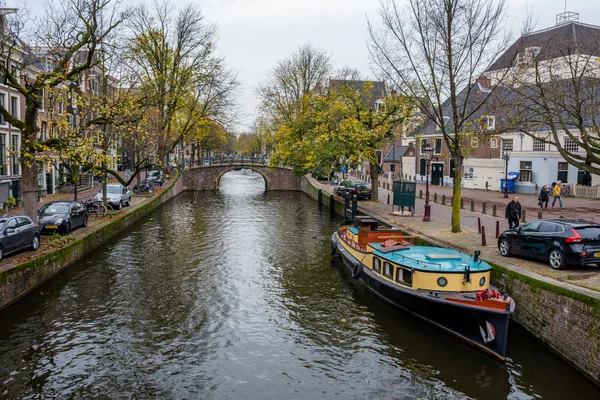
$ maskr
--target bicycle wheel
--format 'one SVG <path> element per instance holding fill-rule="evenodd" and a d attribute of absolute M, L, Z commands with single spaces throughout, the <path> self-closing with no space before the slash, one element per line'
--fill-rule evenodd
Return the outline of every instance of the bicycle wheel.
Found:
<path fill-rule="evenodd" d="M 97 216 L 100 217 L 104 217 L 107 213 L 107 207 L 103 203 L 99 203 L 97 206 Z"/>

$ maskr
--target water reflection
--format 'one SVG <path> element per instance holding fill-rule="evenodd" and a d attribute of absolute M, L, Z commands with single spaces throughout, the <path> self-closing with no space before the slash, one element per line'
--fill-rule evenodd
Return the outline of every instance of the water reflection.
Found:
<path fill-rule="evenodd" d="M 319 210 L 315 202 L 300 193 L 265 192 L 262 176 L 244 170 L 224 174 L 219 193 L 186 193 L 173 200 L 12 307 L 0 313 L 0 398 L 200 398 L 204 399 L 425 398 L 599 398 L 599 390 L 513 325 L 508 345 L 509 362 L 502 364 L 428 325 L 378 301 L 354 282 L 337 259 L 331 260 L 329 240 L 334 226 L 326 209 Z"/>

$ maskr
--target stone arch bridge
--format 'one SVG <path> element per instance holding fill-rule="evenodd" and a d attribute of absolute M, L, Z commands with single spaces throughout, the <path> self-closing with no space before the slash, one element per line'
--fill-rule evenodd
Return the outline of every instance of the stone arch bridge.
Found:
<path fill-rule="evenodd" d="M 226 173 L 233 170 L 238 170 L 242 168 L 249 169 L 258 173 L 265 179 L 265 190 L 288 191 L 302 191 L 302 177 L 294 173 L 291 168 L 279 167 L 270 167 L 263 164 L 241 163 L 236 161 L 224 164 L 217 163 L 210 165 L 198 166 L 186 170 L 184 174 L 184 184 L 185 190 L 217 190 L 222 176 Z"/>

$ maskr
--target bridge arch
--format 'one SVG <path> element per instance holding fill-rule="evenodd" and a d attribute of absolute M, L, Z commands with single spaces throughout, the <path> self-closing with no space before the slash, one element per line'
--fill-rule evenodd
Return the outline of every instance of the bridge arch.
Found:
<path fill-rule="evenodd" d="M 261 165 L 243 165 L 235 164 L 218 165 L 202 166 L 194 167 L 185 171 L 184 176 L 184 185 L 187 190 L 218 190 L 221 178 L 224 174 L 233 170 L 241 168 L 249 169 L 258 173 L 265 179 L 265 190 L 301 191 L 302 178 L 294 173 L 290 168 L 278 167 L 272 167 Z"/>

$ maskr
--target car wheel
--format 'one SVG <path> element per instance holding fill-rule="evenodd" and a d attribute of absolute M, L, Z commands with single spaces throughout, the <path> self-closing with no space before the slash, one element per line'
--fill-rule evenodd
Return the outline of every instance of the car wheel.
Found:
<path fill-rule="evenodd" d="M 4 252 L 2 247 L 0 245 L 0 260 L 2 260 L 4 256 Z"/>
<path fill-rule="evenodd" d="M 39 235 L 34 235 L 34 236 L 31 243 L 30 249 L 34 251 L 40 248 L 40 239 Z"/>
<path fill-rule="evenodd" d="M 123 203 L 124 202 L 120 201 L 117 206 L 117 210 L 121 210 L 123 207 Z"/>
<path fill-rule="evenodd" d="M 500 254 L 505 257 L 510 257 L 511 255 L 511 251 L 510 244 L 507 239 L 501 239 L 499 246 Z"/>
<path fill-rule="evenodd" d="M 70 233 L 71 229 L 71 223 L 69 222 L 65 225 L 64 234 L 64 235 L 68 235 Z"/>
<path fill-rule="evenodd" d="M 549 256 L 549 263 L 552 268 L 558 270 L 562 270 L 566 268 L 567 266 L 566 264 L 564 255 L 561 250 L 555 248 L 550 251 L 548 258 Z"/>
<path fill-rule="evenodd" d="M 86 217 L 88 216 L 84 217 L 82 225 L 84 228 L 88 226 L 88 217 Z"/>

